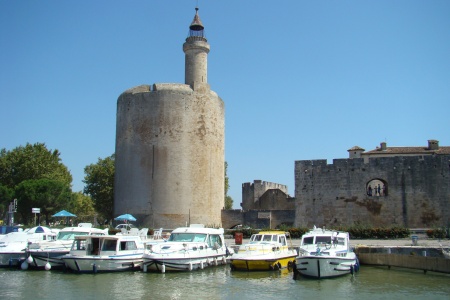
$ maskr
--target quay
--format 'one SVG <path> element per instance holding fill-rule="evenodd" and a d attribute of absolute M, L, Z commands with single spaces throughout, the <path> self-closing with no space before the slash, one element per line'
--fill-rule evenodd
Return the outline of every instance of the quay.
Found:
<path fill-rule="evenodd" d="M 442 248 L 448 250 L 450 247 L 450 240 L 446 239 L 429 239 L 423 234 L 416 239 L 407 238 L 390 240 L 380 239 L 371 239 L 366 240 L 356 239 L 350 240 L 350 244 L 355 250 L 361 265 L 375 265 L 388 267 L 389 269 L 393 267 L 423 270 L 425 273 L 430 271 L 450 274 L 450 259 L 444 257 Z M 226 236 L 226 241 L 227 245 L 237 251 L 239 246 L 231 236 Z M 293 247 L 298 249 L 300 245 L 300 239 L 292 239 Z M 248 239 L 243 239 L 242 244 L 248 243 Z"/>

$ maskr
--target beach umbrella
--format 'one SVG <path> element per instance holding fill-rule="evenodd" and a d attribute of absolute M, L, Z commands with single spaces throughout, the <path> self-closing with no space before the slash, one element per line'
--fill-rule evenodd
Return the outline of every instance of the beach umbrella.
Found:
<path fill-rule="evenodd" d="M 134 217 L 130 214 L 124 214 L 122 215 L 121 215 L 115 218 L 115 220 L 122 221 L 136 221 L 136 218 Z"/>
<path fill-rule="evenodd" d="M 77 216 L 71 213 L 66 211 L 67 210 L 63 210 L 51 216 L 54 217 L 75 217 Z"/>
<path fill-rule="evenodd" d="M 69 224 L 69 218 L 73 217 L 77 217 L 76 215 L 69 212 L 65 210 L 63 210 L 51 216 L 54 217 L 65 217 L 66 219 L 66 224 Z M 71 221 L 70 223 L 72 223 Z"/>

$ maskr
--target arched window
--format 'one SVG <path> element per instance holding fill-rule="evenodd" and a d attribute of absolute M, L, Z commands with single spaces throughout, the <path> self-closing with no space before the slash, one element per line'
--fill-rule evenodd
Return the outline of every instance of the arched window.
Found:
<path fill-rule="evenodd" d="M 387 196 L 388 194 L 388 187 L 387 182 L 381 179 L 377 178 L 370 180 L 366 185 L 366 192 L 367 196 L 372 197 L 378 197 Z"/>

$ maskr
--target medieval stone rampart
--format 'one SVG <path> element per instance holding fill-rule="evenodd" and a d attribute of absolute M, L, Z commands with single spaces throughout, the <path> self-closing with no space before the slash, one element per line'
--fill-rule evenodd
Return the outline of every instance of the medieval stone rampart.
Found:
<path fill-rule="evenodd" d="M 258 202 L 263 195 L 269 190 L 278 190 L 285 194 L 285 198 L 288 197 L 288 186 L 276 183 L 259 180 L 254 180 L 254 183 L 242 183 L 242 201 L 241 206 L 243 210 L 258 209 L 274 209 L 276 208 L 263 207 Z M 277 205 L 278 209 L 284 209 L 278 206 Z"/>
<path fill-rule="evenodd" d="M 389 226 L 396 225 L 414 228 L 441 226 L 447 226 L 450 221 L 450 155 L 434 155 L 432 156 L 404 156 L 377 158 L 370 158 L 366 164 L 363 158 L 347 159 L 335 159 L 332 164 L 327 164 L 327 160 L 304 160 L 295 162 L 295 187 L 296 209 L 295 225 L 300 227 L 352 225 L 356 223 L 378 226 Z"/>

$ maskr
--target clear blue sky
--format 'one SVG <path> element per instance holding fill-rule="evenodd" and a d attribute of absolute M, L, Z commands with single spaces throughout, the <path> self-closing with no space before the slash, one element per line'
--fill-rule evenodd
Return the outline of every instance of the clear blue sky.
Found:
<path fill-rule="evenodd" d="M 288 185 L 290 195 L 294 196 L 294 161 L 299 160 L 348 158 L 348 149 L 356 145 L 371 150 L 385 140 L 388 146 L 427 146 L 427 139 L 438 139 L 441 145 L 450 146 L 450 1 L 381 0 L 375 1 L 283 1 L 249 0 L 205 1 L 199 0 L 200 14 L 211 48 L 208 58 L 208 82 L 224 101 L 226 108 L 226 158 L 231 187 L 229 194 L 234 200 L 234 207 L 238 208 L 241 201 L 241 184 L 258 179 Z M 44 142 L 49 149 L 59 149 L 62 161 L 72 171 L 74 192 L 83 189 L 84 167 L 115 152 L 116 100 L 122 92 L 137 85 L 159 83 L 184 83 L 184 56 L 182 46 L 195 12 L 196 0 L 148 1 L 86 1 L 14 1 L 0 0 L 0 148 L 12 149 L 27 143 Z"/>

